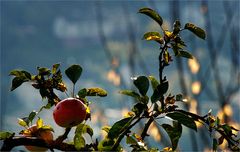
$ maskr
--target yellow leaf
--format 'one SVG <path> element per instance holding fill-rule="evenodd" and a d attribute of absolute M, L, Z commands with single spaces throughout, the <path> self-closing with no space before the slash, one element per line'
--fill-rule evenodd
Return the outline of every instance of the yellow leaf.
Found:
<path fill-rule="evenodd" d="M 161 150 L 164 152 L 171 152 L 172 150 L 172 148 L 170 147 L 166 147 Z"/>
<path fill-rule="evenodd" d="M 31 136 L 31 131 L 28 129 L 24 129 L 26 130 L 22 130 L 19 134 L 24 134 L 26 136 Z"/>
<path fill-rule="evenodd" d="M 27 125 L 27 123 L 22 119 L 18 118 L 18 124 L 21 126 L 26 127 Z"/>
<path fill-rule="evenodd" d="M 150 36 L 145 39 L 147 40 L 157 40 L 161 38 L 157 36 L 156 36 Z"/>
<path fill-rule="evenodd" d="M 37 129 L 41 128 L 43 125 L 43 120 L 40 118 L 39 118 L 36 123 L 37 127 Z"/>
<path fill-rule="evenodd" d="M 90 107 L 85 105 L 86 109 L 86 113 L 89 114 L 91 113 L 90 108 Z"/>
<path fill-rule="evenodd" d="M 168 31 L 164 31 L 164 33 L 168 38 L 172 38 L 173 34 L 172 32 Z"/>

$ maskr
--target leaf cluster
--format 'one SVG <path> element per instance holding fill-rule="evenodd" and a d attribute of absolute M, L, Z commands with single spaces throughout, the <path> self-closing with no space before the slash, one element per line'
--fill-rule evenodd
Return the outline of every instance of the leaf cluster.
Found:
<path fill-rule="evenodd" d="M 75 85 L 80 78 L 83 70 L 81 66 L 77 64 L 72 65 L 65 70 L 65 74 L 73 84 L 72 97 L 81 99 L 87 107 L 87 117 L 84 122 L 76 126 L 74 137 L 72 143 L 68 143 L 64 142 L 72 128 L 66 128 L 64 134 L 60 136 L 50 144 L 43 141 L 35 142 L 39 139 L 22 138 L 24 139 L 14 138 L 15 133 L 7 132 L 0 132 L 0 140 L 5 140 L 1 150 L 10 150 L 15 146 L 19 145 L 19 142 L 23 143 L 30 142 L 35 146 L 37 145 L 53 149 L 77 151 L 122 151 L 123 149 L 121 144 L 123 139 L 126 138 L 126 144 L 132 148 L 132 151 L 149 151 L 154 152 L 159 150 L 155 148 L 151 148 L 147 147 L 144 140 L 148 135 L 149 126 L 154 122 L 158 122 L 157 124 L 165 130 L 171 141 L 171 147 L 165 147 L 160 151 L 177 151 L 179 139 L 181 138 L 184 126 L 197 132 L 197 121 L 206 125 L 210 133 L 217 132 L 220 134 L 219 138 L 213 138 L 213 150 L 217 150 L 218 145 L 222 144 L 224 139 L 228 142 L 229 148 L 234 151 L 239 151 L 239 140 L 233 131 L 240 131 L 235 128 L 227 124 L 220 124 L 220 120 L 209 113 L 205 116 L 201 116 L 181 109 L 176 103 L 183 103 L 184 96 L 181 94 L 172 95 L 169 91 L 169 83 L 166 77 L 163 77 L 163 71 L 165 67 L 169 65 L 172 60 L 169 50 L 172 50 L 175 56 L 180 57 L 184 57 L 190 59 L 194 57 L 185 49 L 186 45 L 180 35 L 182 31 L 187 30 L 191 32 L 202 39 L 206 38 L 205 31 L 192 23 L 187 23 L 182 27 L 180 21 L 176 20 L 173 24 L 173 30 L 169 31 L 162 28 L 163 23 L 163 19 L 156 11 L 149 8 L 140 8 L 139 13 L 146 15 L 158 23 L 162 32 L 160 33 L 155 31 L 145 33 L 143 39 L 156 42 L 160 45 L 159 60 L 159 80 L 153 76 L 138 76 L 132 78 L 135 90 L 122 90 L 118 93 L 134 98 L 136 102 L 126 116 L 116 122 L 111 126 L 103 126 L 102 129 L 106 132 L 106 136 L 101 140 L 93 140 L 94 130 L 86 123 L 90 118 L 90 112 L 88 96 L 96 96 L 103 97 L 107 96 L 107 91 L 101 88 L 96 87 L 86 88 L 80 88 L 75 96 L 74 92 L 75 90 Z M 18 118 L 18 124 L 26 128 L 19 133 L 32 135 L 29 131 L 29 127 L 37 116 L 44 108 L 48 109 L 57 104 L 61 99 L 55 94 L 54 89 L 67 94 L 68 89 L 62 79 L 62 74 L 59 68 L 61 64 L 54 64 L 51 69 L 43 67 L 37 67 L 38 74 L 34 75 L 24 70 L 14 70 L 9 73 L 13 76 L 12 83 L 11 92 L 26 82 L 30 82 L 33 87 L 38 90 L 43 99 L 47 98 L 48 104 L 42 107 L 38 112 L 33 111 L 26 117 Z M 52 127 L 48 125 L 44 125 L 42 119 L 38 117 L 36 124 L 38 130 L 49 130 L 53 131 Z M 145 124 L 141 131 L 137 133 L 134 128 L 139 122 L 144 120 Z M 169 119 L 173 123 L 162 123 L 158 121 L 161 119 Z M 88 143 L 85 138 L 86 135 L 90 136 L 92 142 Z"/>

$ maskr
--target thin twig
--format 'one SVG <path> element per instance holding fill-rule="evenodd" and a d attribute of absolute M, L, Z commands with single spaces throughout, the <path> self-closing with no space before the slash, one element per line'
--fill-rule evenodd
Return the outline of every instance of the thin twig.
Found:
<path fill-rule="evenodd" d="M 124 136 L 128 133 L 130 129 L 134 126 L 143 118 L 145 117 L 139 117 L 135 122 L 127 127 L 124 132 L 121 133 L 118 137 L 116 141 L 112 147 L 111 151 L 112 149 L 113 151 L 116 150 Z M 137 118 L 137 116 L 133 118 L 133 120 Z"/>

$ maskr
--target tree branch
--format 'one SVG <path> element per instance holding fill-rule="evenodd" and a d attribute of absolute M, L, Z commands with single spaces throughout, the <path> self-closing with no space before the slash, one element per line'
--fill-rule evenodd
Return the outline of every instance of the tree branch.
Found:
<path fill-rule="evenodd" d="M 3 147 L 2 145 L 1 151 L 11 151 L 12 149 L 12 148 L 23 145 L 35 146 L 40 147 L 44 147 L 50 149 L 56 149 L 64 151 L 76 151 L 76 147 L 75 149 L 74 145 L 65 143 L 60 143 L 56 141 L 52 141 L 51 143 L 46 143 L 45 140 L 41 139 L 31 138 L 23 137 L 25 138 L 13 138 L 4 140 Z"/>
<path fill-rule="evenodd" d="M 134 123 L 129 126 L 128 127 L 125 131 L 121 133 L 117 139 L 117 140 L 112 147 L 112 150 L 115 151 L 119 145 L 124 136 L 128 133 L 126 132 L 130 132 L 128 131 L 139 122 L 143 117 L 139 117 Z M 136 118 L 135 116 L 134 120 Z"/>
<path fill-rule="evenodd" d="M 56 140 L 57 143 L 61 143 L 66 139 L 68 135 L 71 130 L 71 129 L 69 126 L 67 129 L 66 127 L 64 134 L 58 137 Z"/>

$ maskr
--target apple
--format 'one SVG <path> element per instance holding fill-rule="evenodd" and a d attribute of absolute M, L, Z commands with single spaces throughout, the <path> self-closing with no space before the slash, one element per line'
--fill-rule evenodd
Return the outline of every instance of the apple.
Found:
<path fill-rule="evenodd" d="M 23 133 L 23 136 L 28 137 L 36 137 L 36 138 L 45 140 L 45 142 L 50 143 L 52 140 L 53 142 L 53 135 L 51 131 L 49 130 L 38 130 L 37 125 L 34 125 L 32 126 L 27 129 L 27 133 Z M 48 148 L 33 146 L 25 146 L 27 150 L 28 149 L 30 151 L 47 151 L 48 149 Z"/>
<path fill-rule="evenodd" d="M 55 107 L 53 113 L 53 117 L 55 121 L 59 126 L 67 128 L 67 127 L 71 127 L 75 126 L 79 124 L 85 120 L 87 113 L 86 108 L 87 110 L 87 106 L 80 100 L 75 98 L 68 98 L 59 102 Z"/>

